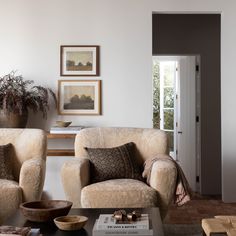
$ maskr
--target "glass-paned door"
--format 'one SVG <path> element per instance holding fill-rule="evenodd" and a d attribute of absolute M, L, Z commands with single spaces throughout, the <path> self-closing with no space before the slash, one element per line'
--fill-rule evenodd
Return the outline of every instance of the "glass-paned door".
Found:
<path fill-rule="evenodd" d="M 176 97 L 176 84 L 177 86 L 176 79 L 177 75 L 176 71 L 177 67 L 177 61 L 158 61 L 154 60 L 153 63 L 153 124 L 154 128 L 158 128 L 164 130 L 168 135 L 169 141 L 170 155 L 175 158 L 176 156 L 176 145 L 175 136 L 176 128 L 175 130 L 176 118 L 176 101 L 175 103 Z"/>
<path fill-rule="evenodd" d="M 196 60 L 195 56 L 154 56 L 153 59 L 153 127 L 164 130 L 168 134 L 169 142 L 169 153 L 181 166 L 193 190 L 196 190 L 196 135 L 198 134 L 198 140 L 200 138 L 199 134 L 200 128 L 198 121 L 196 127 L 196 114 L 200 115 L 196 111 L 196 99 Z M 195 132 L 197 127 L 199 128 L 198 133 Z M 199 148 L 197 153 L 200 153 Z"/>

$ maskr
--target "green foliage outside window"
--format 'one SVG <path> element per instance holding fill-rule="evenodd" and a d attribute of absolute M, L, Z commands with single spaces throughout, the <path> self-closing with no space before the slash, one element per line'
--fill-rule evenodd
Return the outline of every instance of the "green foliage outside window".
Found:
<path fill-rule="evenodd" d="M 173 75 L 175 68 L 175 66 L 171 66 L 171 64 L 164 68 L 165 72 L 164 79 L 164 86 L 169 86 L 164 88 L 164 129 L 169 130 L 173 130 L 169 132 L 167 132 L 169 139 L 170 150 L 173 150 L 174 142 L 173 132 L 174 131 L 174 95 L 175 94 L 174 89 L 174 79 Z M 160 63 L 156 61 L 153 61 L 153 127 L 159 129 L 160 129 Z"/>
<path fill-rule="evenodd" d="M 164 108 L 174 108 L 174 88 L 166 87 L 168 88 L 164 88 Z"/>
<path fill-rule="evenodd" d="M 164 129 L 169 130 L 174 130 L 174 111 L 172 108 L 171 110 L 167 109 L 169 110 L 164 110 Z"/>
<path fill-rule="evenodd" d="M 158 62 L 153 62 L 153 127 L 159 129 L 160 129 L 160 63 Z"/>

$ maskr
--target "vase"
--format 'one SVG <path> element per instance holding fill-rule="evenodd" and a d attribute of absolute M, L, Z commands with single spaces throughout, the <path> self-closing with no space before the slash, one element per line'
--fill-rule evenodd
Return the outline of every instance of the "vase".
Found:
<path fill-rule="evenodd" d="M 27 110 L 22 113 L 22 114 L 10 112 L 8 113 L 6 113 L 2 110 L 0 110 L 0 128 L 25 128 L 27 123 L 28 117 L 28 112 Z"/>

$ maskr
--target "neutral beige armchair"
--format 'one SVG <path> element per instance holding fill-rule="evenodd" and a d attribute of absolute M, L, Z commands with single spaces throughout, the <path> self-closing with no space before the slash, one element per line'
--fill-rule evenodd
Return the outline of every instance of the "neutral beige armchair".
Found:
<path fill-rule="evenodd" d="M 151 172 L 150 187 L 145 183 L 138 180 L 130 179 L 113 179 L 101 182 L 90 184 L 90 166 L 87 152 L 83 147 L 98 148 L 106 148 L 115 147 L 130 142 L 135 142 L 137 149 L 136 158 L 141 165 L 146 159 L 154 157 L 157 154 L 164 154 L 168 152 L 168 143 L 166 133 L 162 131 L 155 129 L 127 128 L 88 128 L 80 131 L 75 140 L 75 158 L 65 163 L 62 168 L 62 181 L 65 193 L 67 199 L 73 202 L 73 207 L 94 208 L 127 208 L 152 207 L 159 206 L 162 218 L 164 218 L 169 205 L 173 199 L 176 182 L 177 170 L 172 162 L 162 161 L 158 161 L 158 166 L 155 162 Z"/>
<path fill-rule="evenodd" d="M 39 200 L 41 197 L 45 177 L 46 145 L 47 140 L 45 134 L 43 130 L 35 129 L 0 129 L 0 145 L 4 145 L 10 143 L 12 144 L 11 158 L 13 163 L 12 168 L 13 169 L 14 181 L 12 180 L 0 179 L 0 223 L 13 213 L 19 206 L 20 203 L 27 201 Z"/>

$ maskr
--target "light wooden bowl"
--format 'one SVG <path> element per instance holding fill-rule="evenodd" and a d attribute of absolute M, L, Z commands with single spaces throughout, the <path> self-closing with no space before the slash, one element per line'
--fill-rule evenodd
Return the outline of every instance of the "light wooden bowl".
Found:
<path fill-rule="evenodd" d="M 56 121 L 57 126 L 62 127 L 68 127 L 72 122 L 71 121 L 65 122 L 67 121 Z"/>
<path fill-rule="evenodd" d="M 54 219 L 54 222 L 56 225 L 60 230 L 69 231 L 78 230 L 84 227 L 88 219 L 88 218 L 84 216 L 74 215 L 67 215 L 69 216 L 64 216 L 58 217 Z"/>

